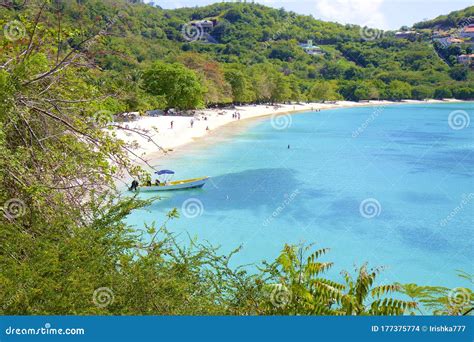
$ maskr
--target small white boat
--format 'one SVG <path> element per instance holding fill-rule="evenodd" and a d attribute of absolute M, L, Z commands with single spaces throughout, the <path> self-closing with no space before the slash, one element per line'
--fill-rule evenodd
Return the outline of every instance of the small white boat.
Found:
<path fill-rule="evenodd" d="M 171 177 L 175 174 L 174 171 L 168 170 L 162 170 L 154 173 L 159 176 L 157 178 L 153 183 L 150 179 L 146 182 L 141 184 L 135 180 L 132 185 L 129 189 L 131 191 L 136 191 L 138 190 L 142 192 L 161 191 L 167 191 L 178 190 L 202 188 L 210 177 L 205 177 L 183 180 L 171 181 Z"/>
<path fill-rule="evenodd" d="M 202 188 L 210 177 L 203 177 L 199 178 L 183 180 L 161 183 L 158 185 L 154 184 L 150 185 L 143 184 L 145 185 L 139 185 L 138 190 L 142 192 L 159 191 L 164 191 L 179 190 L 197 188 Z"/>

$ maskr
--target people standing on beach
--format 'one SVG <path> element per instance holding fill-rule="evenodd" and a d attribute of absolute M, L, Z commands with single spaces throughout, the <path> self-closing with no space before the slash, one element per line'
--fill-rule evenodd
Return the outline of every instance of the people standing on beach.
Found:
<path fill-rule="evenodd" d="M 170 129 L 173 129 L 174 123 L 174 121 L 171 121 L 170 124 Z"/>
<path fill-rule="evenodd" d="M 138 181 L 134 179 L 132 182 L 131 187 L 128 189 L 131 191 L 136 191 L 138 189 L 139 183 Z"/>
<path fill-rule="evenodd" d="M 193 128 L 194 122 L 194 121 L 192 118 L 190 122 L 190 127 Z"/>

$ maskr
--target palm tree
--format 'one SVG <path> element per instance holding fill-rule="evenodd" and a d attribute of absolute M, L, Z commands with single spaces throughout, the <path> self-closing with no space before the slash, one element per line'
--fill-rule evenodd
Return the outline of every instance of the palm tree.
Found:
<path fill-rule="evenodd" d="M 383 269 L 382 267 L 377 267 L 369 270 L 366 262 L 357 271 L 357 278 L 354 280 L 352 276 L 346 271 L 342 272 L 346 285 L 345 292 L 341 298 L 340 303 L 342 312 L 347 315 L 402 315 L 408 310 L 417 308 L 417 303 L 413 301 L 408 301 L 387 297 L 391 293 L 399 292 L 401 287 L 397 284 L 393 284 L 374 286 L 376 278 Z"/>
<path fill-rule="evenodd" d="M 322 262 L 318 260 L 330 250 L 326 248 L 317 250 L 306 257 L 306 255 L 313 246 L 292 246 L 286 245 L 274 264 L 268 265 L 265 271 L 271 276 L 267 279 L 270 284 L 268 288 L 270 302 L 268 306 L 270 313 L 280 314 L 331 315 L 402 315 L 406 310 L 417 308 L 417 303 L 386 297 L 390 293 L 399 291 L 400 286 L 396 284 L 373 286 L 376 278 L 382 268 L 377 268 L 369 271 L 366 263 L 359 269 L 357 279 L 353 280 L 349 273 L 343 271 L 343 276 L 346 284 L 344 285 L 320 276 L 333 266 L 333 262 Z"/>
<path fill-rule="evenodd" d="M 459 287 L 451 289 L 446 287 L 434 286 L 419 286 L 415 284 L 407 284 L 403 285 L 399 284 L 402 292 L 409 296 L 411 298 L 420 302 L 424 308 L 429 309 L 435 315 L 456 315 L 456 316 L 468 314 L 471 312 L 474 307 L 474 294 L 472 290 L 466 287 Z M 458 270 L 458 276 L 470 282 L 471 286 L 474 282 L 473 275 Z M 424 313 L 420 310 L 422 314 Z"/>
<path fill-rule="evenodd" d="M 270 303 L 269 308 L 270 313 L 281 314 L 331 315 L 338 313 L 331 308 L 334 301 L 333 297 L 339 295 L 342 285 L 320 277 L 320 276 L 334 265 L 330 262 L 321 262 L 317 260 L 330 250 L 326 248 L 317 250 L 306 257 L 307 252 L 312 248 L 312 245 L 306 246 L 292 246 L 286 245 L 274 264 L 267 265 L 266 272 L 270 275 L 268 280 L 271 284 L 268 289 L 270 293 Z"/>

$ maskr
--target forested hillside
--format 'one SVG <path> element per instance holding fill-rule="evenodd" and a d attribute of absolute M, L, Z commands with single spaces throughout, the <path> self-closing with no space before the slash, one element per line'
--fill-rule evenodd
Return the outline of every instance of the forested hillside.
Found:
<path fill-rule="evenodd" d="M 431 20 L 427 20 L 422 22 L 416 23 L 413 27 L 423 29 L 432 28 L 440 28 L 444 29 L 455 28 L 460 26 L 464 26 L 470 23 L 474 23 L 474 5 L 469 7 L 464 9 L 465 10 L 454 11 L 446 15 L 441 15 Z"/>
<path fill-rule="evenodd" d="M 473 77 L 468 68 L 456 66 L 456 73 L 437 55 L 431 43 L 420 38 L 416 40 L 396 39 L 392 33 L 356 26 L 322 22 L 307 16 L 254 4 L 236 3 L 220 3 L 204 7 L 165 10 L 148 5 L 121 0 L 74 0 L 50 3 L 40 19 L 45 34 L 58 38 L 60 48 L 77 48 L 87 54 L 94 66 L 90 81 L 100 85 L 102 92 L 115 94 L 109 101 L 110 111 L 131 111 L 173 107 L 190 108 L 214 104 L 263 102 L 335 100 L 344 98 L 350 100 L 452 97 L 473 98 Z M 157 63 L 184 65 L 182 72 L 191 71 L 191 80 L 197 77 L 197 82 L 183 83 L 195 97 L 182 103 L 166 90 L 152 89 L 143 82 L 143 72 L 155 69 L 156 78 L 163 68 L 152 64 Z M 25 27 L 25 35 L 19 42 L 26 45 L 34 17 L 34 6 L 18 4 L 1 9 L 2 25 L 12 20 L 19 20 Z M 314 55 L 307 54 L 300 45 L 310 40 L 322 50 Z M 214 20 L 211 29 L 191 24 L 200 20 Z M 85 45 L 80 45 L 79 41 L 95 35 L 100 36 Z M 11 44 L 8 40 L 3 47 L 8 53 Z M 56 33 L 60 26 L 61 34 Z M 178 78 L 172 77 L 169 83 Z"/>

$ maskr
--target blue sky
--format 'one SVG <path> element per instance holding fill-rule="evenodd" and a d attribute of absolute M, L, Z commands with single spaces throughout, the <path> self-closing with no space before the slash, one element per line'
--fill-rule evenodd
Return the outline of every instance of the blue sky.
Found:
<path fill-rule="evenodd" d="M 283 7 L 286 9 L 302 14 L 311 14 L 316 18 L 328 21 L 334 21 L 345 24 L 350 23 L 375 27 L 382 29 L 397 29 L 404 25 L 410 26 L 414 23 L 428 18 L 430 19 L 442 14 L 446 14 L 454 10 L 458 10 L 472 5 L 472 0 L 289 0 L 285 1 L 273 0 L 256 0 L 255 2 L 278 8 Z M 152 1 L 164 8 L 174 8 L 199 6 L 223 1 L 213 0 L 144 0 L 149 2 Z"/>

